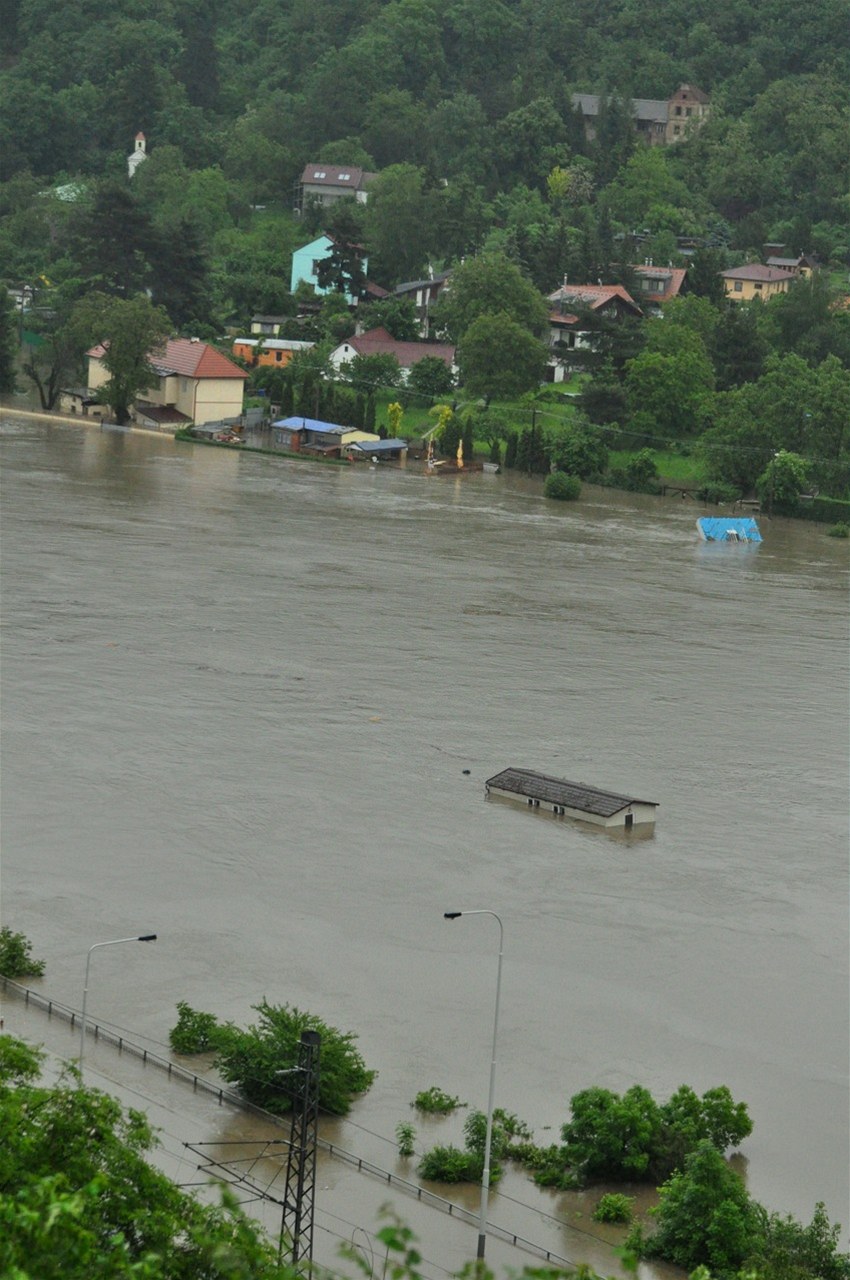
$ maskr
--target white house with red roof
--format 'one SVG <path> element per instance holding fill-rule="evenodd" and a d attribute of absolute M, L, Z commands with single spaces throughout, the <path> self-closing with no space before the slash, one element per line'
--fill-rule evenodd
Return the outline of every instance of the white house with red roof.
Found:
<path fill-rule="evenodd" d="M 570 357 L 572 352 L 590 348 L 594 332 L 588 327 L 586 317 L 588 312 L 618 321 L 628 317 L 640 318 L 645 313 L 622 285 L 583 284 L 575 285 L 565 282 L 559 289 L 548 295 L 549 307 L 549 357 L 548 366 L 549 380 L 557 383 L 564 381 L 568 372 L 581 364 Z"/>
<path fill-rule="evenodd" d="M 338 374 L 358 355 L 388 354 L 395 356 L 401 369 L 402 377 L 405 381 L 411 367 L 426 357 L 435 357 L 441 360 L 456 377 L 455 346 L 449 343 L 405 341 L 395 340 L 384 327 L 379 327 L 344 340 L 330 353 L 328 360 Z"/>
<path fill-rule="evenodd" d="M 191 424 L 198 426 L 239 417 L 242 412 L 244 382 L 249 375 L 211 345 L 196 338 L 173 338 L 147 355 L 157 381 L 138 395 L 133 408 L 133 418 L 141 425 L 177 428 Z M 108 382 L 110 376 L 103 360 L 109 343 L 97 345 L 88 351 L 88 394 L 95 393 Z"/>

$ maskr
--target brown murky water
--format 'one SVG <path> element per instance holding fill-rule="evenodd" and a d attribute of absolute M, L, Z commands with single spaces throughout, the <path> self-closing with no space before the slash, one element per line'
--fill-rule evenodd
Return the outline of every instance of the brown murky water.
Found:
<path fill-rule="evenodd" d="M 445 909 L 486 908 L 502 915 L 505 935 L 496 1099 L 546 1137 L 565 1121 L 570 1094 L 595 1082 L 620 1090 L 637 1080 L 664 1097 L 684 1081 L 701 1090 L 721 1082 L 749 1104 L 756 1130 L 743 1148 L 750 1191 L 770 1207 L 808 1220 L 817 1199 L 848 1226 L 848 665 L 846 547 L 814 526 L 764 520 L 761 548 L 700 545 L 694 505 L 588 490 L 577 505 L 546 504 L 538 483 L 486 475 L 429 479 L 384 468 L 332 468 L 181 445 L 159 438 L 4 417 L 3 432 L 3 921 L 26 933 L 48 965 L 44 989 L 79 1008 L 86 951 L 96 941 L 155 930 L 158 943 L 95 953 L 89 1012 L 163 1045 L 181 1000 L 244 1024 L 261 998 L 294 1003 L 354 1032 L 379 1080 L 339 1131 L 344 1145 L 394 1169 L 393 1131 L 416 1091 L 434 1083 L 483 1108 L 486 1103 L 498 933 L 488 918 L 444 922 Z M 620 840 L 483 799 L 483 780 L 512 763 L 659 800 L 659 824 L 651 840 Z M 567 1207 L 514 1174 L 494 1198 L 492 1218 L 576 1257 L 547 1219 L 528 1229 L 528 1213 L 561 1213 Z M 369 1230 L 346 1172 L 335 1172 L 350 1219 Z M 420 1125 L 420 1146 L 455 1137 L 459 1124 Z M 446 1228 L 441 1218 L 424 1251 L 439 1262 Z"/>

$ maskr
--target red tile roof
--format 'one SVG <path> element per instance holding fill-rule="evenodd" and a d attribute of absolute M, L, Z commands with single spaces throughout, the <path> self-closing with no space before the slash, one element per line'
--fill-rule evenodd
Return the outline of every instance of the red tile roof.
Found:
<path fill-rule="evenodd" d="M 637 275 L 663 281 L 663 289 L 642 291 L 640 297 L 653 301 L 665 301 L 678 296 L 682 288 L 687 272 L 687 268 L 660 267 L 647 264 L 631 266 Z"/>
<path fill-rule="evenodd" d="M 384 354 L 395 355 L 401 367 L 406 368 L 426 357 L 437 357 L 450 367 L 454 362 L 455 348 L 452 344 L 444 343 L 401 341 L 394 340 L 385 328 L 379 327 L 357 336 L 346 339 L 346 343 L 356 352 L 361 355 Z"/>
<path fill-rule="evenodd" d="M 248 374 L 210 345 L 195 339 L 176 338 L 167 340 L 166 344 L 149 352 L 148 359 L 160 376 L 172 374 L 199 379 L 247 378 Z M 86 354 L 99 360 L 105 355 L 107 343 L 94 346 Z"/>
<path fill-rule="evenodd" d="M 589 284 L 575 285 L 566 283 L 548 296 L 549 301 L 561 303 L 567 302 L 580 303 L 594 310 L 599 309 L 615 298 L 619 298 L 637 314 L 641 314 L 640 307 L 622 285 L 593 285 Z"/>

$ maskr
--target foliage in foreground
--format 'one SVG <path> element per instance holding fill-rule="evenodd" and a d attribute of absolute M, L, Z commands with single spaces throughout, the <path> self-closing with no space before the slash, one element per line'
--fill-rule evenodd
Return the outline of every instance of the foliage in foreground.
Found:
<path fill-rule="evenodd" d="M 35 959 L 31 953 L 31 943 L 23 933 L 16 933 L 4 925 L 0 930 L 0 975 L 14 979 L 21 977 L 41 977 L 46 967 L 44 961 Z"/>
<path fill-rule="evenodd" d="M 730 1168 L 714 1145 L 705 1139 L 687 1156 L 683 1169 L 678 1171 L 660 1188 L 660 1203 L 654 1211 L 658 1228 L 648 1237 L 639 1226 L 633 1229 L 626 1244 L 641 1255 L 660 1258 L 695 1272 L 693 1280 L 792 1280 L 849 1280 L 850 1256 L 838 1250 L 839 1227 L 830 1225 L 823 1205 L 818 1203 L 810 1226 L 804 1226 L 788 1216 L 768 1213 L 761 1204 L 749 1197 L 742 1179 Z"/>
<path fill-rule="evenodd" d="M 124 1112 L 117 1102 L 101 1092 L 77 1086 L 74 1078 L 64 1077 L 52 1088 L 38 1083 L 42 1055 L 19 1040 L 0 1035 L 0 1130 L 4 1135 L 0 1174 L 0 1274 L 20 1280 L 183 1280 L 289 1280 L 291 1268 L 279 1264 L 276 1250 L 227 1194 L 219 1207 L 203 1206 L 149 1164 L 146 1155 L 156 1143 L 146 1118 L 139 1111 Z"/>
<path fill-rule="evenodd" d="M 220 1025 L 212 1015 L 200 1013 L 184 1002 L 178 1004 L 179 1021 L 170 1034 L 170 1043 L 176 1052 L 191 1053 L 213 1049 L 216 1053 L 215 1066 L 225 1080 L 236 1085 L 249 1101 L 275 1114 L 286 1112 L 292 1104 L 282 1073 L 297 1066 L 302 1031 L 316 1030 L 321 1037 L 319 1065 L 319 1105 L 322 1110 L 339 1115 L 348 1114 L 353 1097 L 370 1088 L 377 1073 L 367 1067 L 357 1046 L 355 1033 L 342 1032 L 309 1013 L 288 1005 L 274 1006 L 264 1000 L 253 1009 L 260 1015 L 258 1024 L 242 1030 L 229 1023 Z"/>

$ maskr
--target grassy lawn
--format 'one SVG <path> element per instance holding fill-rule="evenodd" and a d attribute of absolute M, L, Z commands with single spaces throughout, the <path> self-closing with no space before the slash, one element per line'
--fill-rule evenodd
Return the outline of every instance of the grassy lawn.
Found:
<path fill-rule="evenodd" d="M 652 452 L 658 469 L 659 477 L 663 482 L 685 485 L 700 485 L 705 483 L 707 479 L 702 462 L 698 458 L 685 456 L 675 451 L 663 450 L 653 450 Z M 638 450 L 612 450 L 609 455 L 609 467 L 614 468 L 623 468 L 636 454 Z"/>

